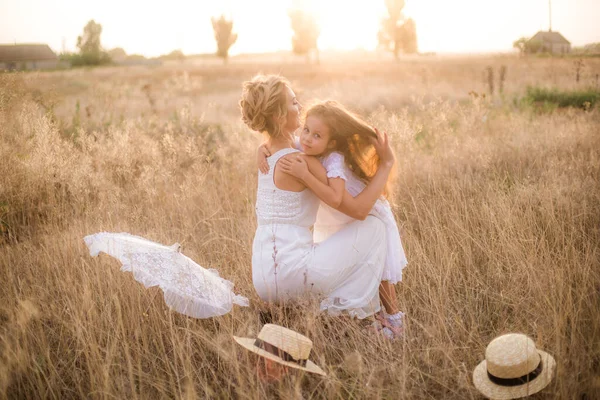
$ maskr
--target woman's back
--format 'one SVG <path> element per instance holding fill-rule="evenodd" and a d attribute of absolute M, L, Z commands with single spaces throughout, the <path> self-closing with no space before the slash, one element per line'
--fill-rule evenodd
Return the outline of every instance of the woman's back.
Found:
<path fill-rule="evenodd" d="M 269 172 L 266 174 L 259 174 L 256 207 L 257 220 L 259 226 L 276 224 L 297 225 L 301 227 L 308 228 L 312 226 L 315 222 L 319 203 L 319 199 L 315 196 L 313 192 L 307 189 L 297 192 L 279 189 L 275 184 L 274 178 L 277 161 L 288 154 L 299 151 L 291 148 L 286 148 L 276 152 L 267 159 L 269 166 Z"/>
<path fill-rule="evenodd" d="M 269 170 L 267 174 L 259 174 L 256 207 L 256 212 L 258 224 L 253 244 L 252 262 L 253 266 L 253 283 L 260 297 L 267 300 L 273 300 L 297 296 L 302 288 L 298 283 L 303 281 L 303 275 L 308 264 L 313 246 L 313 238 L 311 228 L 315 221 L 320 200 L 308 189 L 297 192 L 279 189 L 274 182 L 277 161 L 286 155 L 298 151 L 291 148 L 286 148 L 276 152 L 268 158 Z"/>

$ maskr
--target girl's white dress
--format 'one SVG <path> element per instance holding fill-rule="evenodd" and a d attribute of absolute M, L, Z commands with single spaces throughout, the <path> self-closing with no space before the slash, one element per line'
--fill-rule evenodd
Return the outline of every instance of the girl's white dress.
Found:
<path fill-rule="evenodd" d="M 378 290 L 382 275 L 386 251 L 386 231 L 384 223 L 378 217 L 370 216 L 363 221 L 352 221 L 318 244 L 314 243 L 311 228 L 315 223 L 320 201 L 309 188 L 297 193 L 276 188 L 273 180 L 277 162 L 281 157 L 299 150 L 288 148 L 277 152 L 268 158 L 269 174 L 259 174 L 256 207 L 258 225 L 253 243 L 252 272 L 253 283 L 258 294 L 265 301 L 283 302 L 314 294 L 322 297 L 321 308 L 335 315 L 345 311 L 353 316 L 364 318 L 380 310 Z"/>
<path fill-rule="evenodd" d="M 398 228 L 389 202 L 381 197 L 376 203 L 370 213 L 383 221 L 386 227 L 387 247 L 384 270 L 381 280 L 390 282 L 394 284 L 402 280 L 402 271 L 407 264 L 407 261 L 400 237 Z M 317 218 L 314 228 L 314 242 L 320 242 L 328 238 L 333 234 L 355 220 L 322 202 L 317 214 Z M 337 152 L 333 152 L 320 160 L 327 171 L 327 178 L 340 178 L 345 180 L 346 190 L 354 197 L 364 190 L 365 184 L 346 166 L 343 155 Z"/>

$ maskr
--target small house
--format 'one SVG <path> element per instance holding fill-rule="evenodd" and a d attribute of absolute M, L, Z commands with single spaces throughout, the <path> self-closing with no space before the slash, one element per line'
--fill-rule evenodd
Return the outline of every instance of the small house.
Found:
<path fill-rule="evenodd" d="M 59 63 L 57 55 L 53 52 L 47 44 L 15 44 L 13 45 L 0 45 L 0 70 L 20 70 L 43 69 L 49 69 L 56 68 Z"/>
<path fill-rule="evenodd" d="M 527 42 L 531 44 L 531 48 L 535 48 L 538 52 L 542 52 L 554 54 L 563 54 L 570 53 L 571 49 L 571 43 L 563 36 L 558 32 L 553 31 L 539 31 Z"/>

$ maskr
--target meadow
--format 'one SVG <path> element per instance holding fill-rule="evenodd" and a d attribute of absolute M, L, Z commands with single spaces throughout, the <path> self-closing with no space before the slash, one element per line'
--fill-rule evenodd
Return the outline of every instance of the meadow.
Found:
<path fill-rule="evenodd" d="M 0 74 L 0 398 L 125 398 L 138 399 L 175 398 L 480 399 L 471 381 L 472 370 L 483 358 L 487 343 L 501 333 L 524 332 L 558 360 L 553 382 L 533 399 L 600 399 L 600 111 L 597 105 L 564 108 L 525 100 L 528 87 L 598 91 L 599 59 L 586 59 L 578 83 L 572 58 L 478 57 L 413 57 L 396 62 L 378 57 L 327 59 L 317 66 L 290 59 L 233 58 L 227 66 L 209 62 Z M 339 100 L 391 135 L 398 160 L 393 206 L 409 262 L 398 291 L 400 305 L 408 317 L 405 341 L 389 342 L 365 333 L 364 324 L 319 314 L 314 303 L 269 308 L 254 293 L 251 278 L 251 246 L 255 229 L 256 149 L 263 139 L 242 125 L 237 104 L 242 82 L 257 73 L 281 73 L 292 82 L 301 102 L 329 98 Z M 82 237 L 99 231 L 128 232 L 165 244 L 181 243 L 183 253 L 235 283 L 237 292 L 250 298 L 251 306 L 218 318 L 196 320 L 169 311 L 158 289 L 146 290 L 107 255 L 91 259 Z M 271 385 L 262 382 L 256 375 L 256 358 L 232 341 L 232 335 L 252 337 L 261 329 L 261 314 L 270 313 L 272 321 L 297 330 L 314 340 L 312 359 L 328 373 L 327 379 L 299 372 Z M 489 66 L 493 72 L 494 94 L 490 94 Z M 501 66 L 507 71 L 500 91 Z"/>

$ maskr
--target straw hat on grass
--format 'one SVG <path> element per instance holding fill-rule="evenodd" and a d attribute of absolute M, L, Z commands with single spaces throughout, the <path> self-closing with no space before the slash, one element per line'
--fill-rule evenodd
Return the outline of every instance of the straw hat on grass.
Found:
<path fill-rule="evenodd" d="M 311 340 L 304 336 L 292 330 L 273 324 L 265 324 L 259 333 L 257 338 L 245 338 L 233 336 L 235 341 L 247 349 L 263 357 L 288 367 L 294 368 L 314 373 L 325 376 L 326 374 L 321 368 L 308 359 L 313 345 Z"/>
<path fill-rule="evenodd" d="M 485 358 L 473 371 L 473 381 L 476 388 L 484 395 L 491 399 L 503 400 L 521 398 L 539 392 L 549 384 L 552 379 L 554 370 L 556 364 L 554 358 L 549 354 L 536 348 L 534 341 L 526 335 L 517 333 L 513 333 L 500 336 L 491 341 L 486 349 Z"/>

